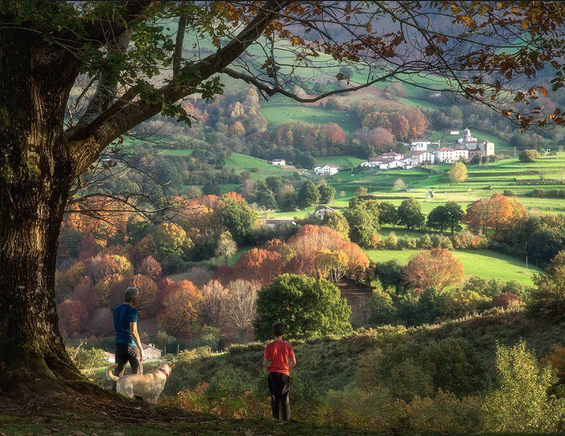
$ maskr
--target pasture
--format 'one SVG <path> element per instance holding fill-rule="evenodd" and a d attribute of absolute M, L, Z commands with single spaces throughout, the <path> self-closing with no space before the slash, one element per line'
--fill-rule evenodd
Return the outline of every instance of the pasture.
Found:
<path fill-rule="evenodd" d="M 466 276 L 479 276 L 486 279 L 494 279 L 506 281 L 514 280 L 522 284 L 531 286 L 533 275 L 542 271 L 534 266 L 529 266 L 526 270 L 524 261 L 499 253 L 489 250 L 484 249 L 482 250 L 453 250 L 452 253 L 454 257 L 462 262 Z M 416 250 L 396 251 L 398 250 L 365 250 L 366 254 L 372 262 L 385 262 L 391 260 L 395 260 L 405 266 L 420 251 Z"/>
<path fill-rule="evenodd" d="M 468 165 L 468 178 L 464 183 L 450 182 L 446 173 L 451 165 L 433 165 L 427 169 L 391 170 L 367 170 L 359 173 L 349 170 L 341 171 L 337 174 L 326 179 L 337 191 L 334 206 L 345 206 L 359 187 L 366 187 L 369 193 L 384 201 L 390 201 L 398 206 L 405 198 L 414 197 L 421 202 L 424 213 L 428 213 L 435 207 L 449 201 L 456 201 L 463 207 L 475 200 L 490 196 L 495 193 L 503 194 L 505 190 L 515 193 L 515 198 L 529 210 L 538 210 L 542 212 L 565 213 L 565 199 L 541 198 L 531 197 L 533 189 L 554 190 L 565 190 L 565 152 L 554 156 L 543 157 L 532 163 L 522 163 L 516 158 L 504 159 L 497 162 L 484 165 Z M 397 179 L 402 179 L 410 191 L 393 191 L 394 184 Z M 433 199 L 428 196 L 428 190 L 433 191 Z"/>

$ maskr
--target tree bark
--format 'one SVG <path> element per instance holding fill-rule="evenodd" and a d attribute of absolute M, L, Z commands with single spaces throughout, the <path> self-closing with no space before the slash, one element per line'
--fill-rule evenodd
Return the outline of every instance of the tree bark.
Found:
<path fill-rule="evenodd" d="M 58 240 L 63 213 L 75 176 L 68 145 L 62 130 L 67 99 L 79 69 L 79 61 L 66 50 L 48 45 L 27 31 L 0 32 L 0 309 L 0 391 L 8 392 L 17 387 L 46 388 L 84 379 L 68 357 L 59 332 L 55 301 L 55 275 Z"/>

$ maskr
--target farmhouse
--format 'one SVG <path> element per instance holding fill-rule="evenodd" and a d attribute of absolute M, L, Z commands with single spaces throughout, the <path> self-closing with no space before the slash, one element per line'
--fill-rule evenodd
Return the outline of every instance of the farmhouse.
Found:
<path fill-rule="evenodd" d="M 433 151 L 434 162 L 439 163 L 439 162 L 450 163 L 454 162 L 462 158 L 468 159 L 469 155 L 469 150 L 462 148 L 458 148 L 454 149 L 446 147 L 442 147 Z"/>
<path fill-rule="evenodd" d="M 403 167 L 405 166 L 404 160 L 406 159 L 406 155 L 397 153 L 391 151 L 380 156 L 373 158 L 368 158 L 368 160 L 360 164 L 361 167 L 377 168 L 385 170 L 394 168 Z"/>
<path fill-rule="evenodd" d="M 390 151 L 392 152 L 385 153 L 379 157 L 386 159 L 401 160 L 406 158 L 406 155 L 397 153 Z"/>
<path fill-rule="evenodd" d="M 368 158 L 368 160 L 361 163 L 360 166 L 363 167 L 369 167 L 373 168 L 374 167 L 378 167 L 380 162 L 383 160 L 379 158 Z"/>
<path fill-rule="evenodd" d="M 263 222 L 264 227 L 270 228 L 274 228 L 295 226 L 296 224 L 295 220 L 289 219 L 264 219 Z"/>
<path fill-rule="evenodd" d="M 431 143 L 431 141 L 423 139 L 416 139 L 410 141 L 410 150 L 415 152 L 422 151 L 426 151 Z"/>
<path fill-rule="evenodd" d="M 145 356 L 146 360 L 150 361 L 153 360 L 160 360 L 162 357 L 163 350 L 159 349 L 152 344 L 142 344 L 142 346 Z"/>
<path fill-rule="evenodd" d="M 332 208 L 328 206 L 324 206 L 317 209 L 314 214 L 316 218 L 320 219 L 318 220 L 323 220 L 327 212 L 335 212 L 335 209 Z"/>
<path fill-rule="evenodd" d="M 331 164 L 327 164 L 323 166 L 318 166 L 314 168 L 314 172 L 318 175 L 333 175 L 337 173 L 338 173 L 339 166 L 338 166 Z"/>
<path fill-rule="evenodd" d="M 414 167 L 415 166 L 421 165 L 425 163 L 433 164 L 434 162 L 434 156 L 433 152 L 425 151 L 414 152 L 411 158 L 411 163 Z"/>
<path fill-rule="evenodd" d="M 283 159 L 274 159 L 271 163 L 271 165 L 276 166 L 284 166 L 286 165 L 286 161 Z"/>

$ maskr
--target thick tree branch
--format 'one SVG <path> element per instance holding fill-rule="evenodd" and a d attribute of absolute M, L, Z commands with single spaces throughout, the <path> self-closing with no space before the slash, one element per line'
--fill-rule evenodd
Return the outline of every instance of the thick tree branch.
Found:
<path fill-rule="evenodd" d="M 244 29 L 225 46 L 221 48 L 195 65 L 196 75 L 195 79 L 190 83 L 179 84 L 175 82 L 164 86 L 158 90 L 158 103 L 149 103 L 145 101 L 132 101 L 136 93 L 131 89 L 106 111 L 84 128 L 70 130 L 67 135 L 72 144 L 72 151 L 75 157 L 79 172 L 87 168 L 110 142 L 142 122 L 159 113 L 162 109 L 164 103 L 171 103 L 195 92 L 201 83 L 230 64 L 242 54 L 265 30 L 269 24 L 281 10 L 292 3 L 291 1 L 281 2 L 269 2 L 269 7 L 259 12 Z"/>
<path fill-rule="evenodd" d="M 252 76 L 244 73 L 238 72 L 229 68 L 224 68 L 221 72 L 226 74 L 233 78 L 241 80 L 254 86 L 269 96 L 280 94 L 302 103 L 312 103 L 335 94 L 341 94 L 349 92 L 353 92 L 370 86 L 374 84 L 391 78 L 398 74 L 398 69 L 365 83 L 350 88 L 333 90 L 313 97 L 305 98 L 299 96 L 279 87 L 272 87 Z"/>
<path fill-rule="evenodd" d="M 83 115 L 76 128 L 87 125 L 95 119 L 99 115 L 108 108 L 116 96 L 118 86 L 116 78 L 108 71 L 103 71 L 99 73 L 98 84 L 96 91 L 89 103 Z M 125 53 L 130 41 L 131 33 L 129 30 L 123 32 L 118 38 L 110 43 L 108 48 L 109 55 L 117 53 Z"/>

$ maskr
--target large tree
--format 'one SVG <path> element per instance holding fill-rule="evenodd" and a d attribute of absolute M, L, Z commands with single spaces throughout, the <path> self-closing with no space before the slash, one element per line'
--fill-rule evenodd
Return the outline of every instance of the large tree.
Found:
<path fill-rule="evenodd" d="M 54 291 L 57 244 L 63 214 L 84 173 L 102 161 L 101 155 L 112 142 L 158 113 L 188 119 L 178 100 L 197 92 L 210 99 L 221 90 L 219 72 L 256 86 L 265 97 L 279 93 L 303 102 L 320 100 L 331 93 L 350 91 L 395 77 L 418 84 L 418 73 L 441 75 L 450 80 L 438 90 L 479 100 L 510 117 L 519 114 L 522 124 L 539 118 L 542 123 L 549 118 L 535 109 L 520 115 L 518 108 L 509 108 L 505 100 L 525 101 L 546 89 L 527 84 L 514 95 L 506 92 L 513 79 L 522 75 L 532 77 L 554 59 L 553 69 L 560 70 L 563 51 L 561 40 L 565 5 L 559 2 L 531 2 L 487 4 L 480 2 L 292 2 L 168 2 L 116 1 L 42 2 L 1 2 L 0 7 L 0 240 L 0 388 L 7 391 L 19 383 L 53 388 L 85 382 L 67 355 L 58 330 Z M 316 62 L 325 66 L 353 63 L 368 75 L 363 82 L 347 83 L 330 92 L 312 97 L 291 92 L 298 70 L 316 68 Z M 189 50 L 183 51 L 185 33 L 199 41 L 188 41 Z M 553 122 L 564 123 L 560 112 L 551 113 Z M 562 88 L 563 80 L 554 80 L 551 85 Z M 264 46 L 251 51 L 252 44 Z"/>

